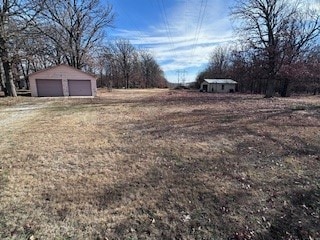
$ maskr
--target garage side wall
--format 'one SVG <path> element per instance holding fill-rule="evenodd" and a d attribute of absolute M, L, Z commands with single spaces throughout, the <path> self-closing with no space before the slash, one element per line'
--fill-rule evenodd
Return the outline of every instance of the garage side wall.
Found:
<path fill-rule="evenodd" d="M 36 87 L 36 82 L 34 77 L 30 77 L 29 80 L 31 95 L 32 96 L 34 97 L 38 97 L 37 86 Z"/>

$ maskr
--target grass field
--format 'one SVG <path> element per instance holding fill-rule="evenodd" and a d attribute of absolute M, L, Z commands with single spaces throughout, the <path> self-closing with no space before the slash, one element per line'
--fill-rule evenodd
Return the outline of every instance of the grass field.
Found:
<path fill-rule="evenodd" d="M 101 90 L 97 98 L 92 99 L 34 98 L 0 98 L 0 239 L 217 239 L 320 239 L 320 98 L 316 96 L 306 97 L 264 99 L 261 95 L 212 94 L 184 91 L 162 90 L 116 90 L 109 92 Z"/>

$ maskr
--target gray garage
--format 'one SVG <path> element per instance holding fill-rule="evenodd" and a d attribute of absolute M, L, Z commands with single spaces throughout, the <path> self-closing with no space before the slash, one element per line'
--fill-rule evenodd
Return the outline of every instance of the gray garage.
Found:
<path fill-rule="evenodd" d="M 39 97 L 48 96 L 54 97 L 57 96 L 63 96 L 63 92 L 62 81 L 61 79 L 36 79 L 36 83 L 37 91 Z"/>
<path fill-rule="evenodd" d="M 96 77 L 90 74 L 84 72 L 80 70 L 74 68 L 67 65 L 59 65 L 53 67 L 41 70 L 30 75 L 29 76 L 31 95 L 37 97 L 44 97 L 73 96 L 96 96 L 97 91 L 96 82 Z"/>
<path fill-rule="evenodd" d="M 69 94 L 69 96 L 90 96 L 92 95 L 91 86 L 91 81 L 89 80 L 68 80 Z"/>

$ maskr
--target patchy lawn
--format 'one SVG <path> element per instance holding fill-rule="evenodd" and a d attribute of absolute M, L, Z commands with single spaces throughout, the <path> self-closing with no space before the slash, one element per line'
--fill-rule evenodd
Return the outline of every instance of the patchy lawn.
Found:
<path fill-rule="evenodd" d="M 93 99 L 1 98 L 0 106 L 0 239 L 7 239 L 316 239 L 320 239 L 320 97 L 309 97 L 265 99 L 258 95 L 211 94 L 183 91 L 157 90 L 115 90 L 111 92 L 100 91 L 99 97 Z"/>

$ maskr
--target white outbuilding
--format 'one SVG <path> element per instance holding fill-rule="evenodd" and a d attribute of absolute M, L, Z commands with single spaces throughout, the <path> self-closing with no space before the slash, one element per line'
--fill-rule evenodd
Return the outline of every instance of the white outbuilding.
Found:
<path fill-rule="evenodd" d="M 205 80 L 201 83 L 200 90 L 204 92 L 224 93 L 232 93 L 236 91 L 236 87 L 237 83 L 236 81 L 229 79 L 203 79 Z"/>
<path fill-rule="evenodd" d="M 47 68 L 33 73 L 29 75 L 29 79 L 31 94 L 31 96 L 38 97 L 46 97 L 69 96 L 96 96 L 97 90 L 96 81 L 96 77 L 92 75 L 67 65 L 58 65 L 53 67 Z"/>

